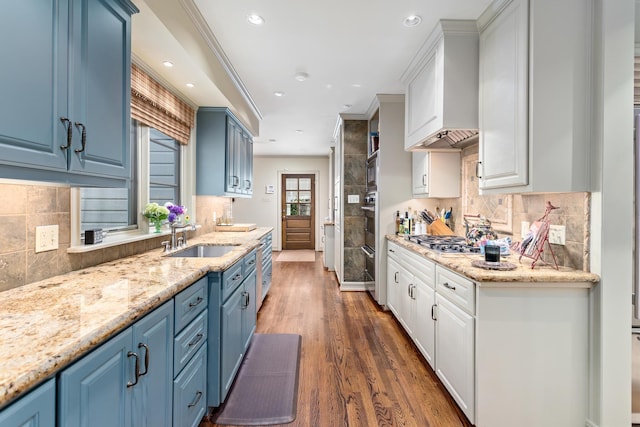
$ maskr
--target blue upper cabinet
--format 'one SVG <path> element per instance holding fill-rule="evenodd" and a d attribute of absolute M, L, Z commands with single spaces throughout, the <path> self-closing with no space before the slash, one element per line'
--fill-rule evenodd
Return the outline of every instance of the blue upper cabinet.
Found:
<path fill-rule="evenodd" d="M 251 197 L 253 192 L 253 173 L 252 169 L 253 161 L 253 144 L 251 135 L 227 108 L 219 107 L 200 107 L 197 114 L 197 158 L 196 193 L 200 195 L 208 195 L 242 197 Z"/>
<path fill-rule="evenodd" d="M 1 43 L 0 51 L 3 58 L 10 58 L 0 69 L 0 159 L 0 177 L 18 178 L 91 185 L 123 185 L 130 176 L 130 72 L 131 14 L 138 11 L 129 0 L 23 0 L 5 8 L 0 19 L 0 36 L 4 41 L 15 40 L 20 43 Z"/>

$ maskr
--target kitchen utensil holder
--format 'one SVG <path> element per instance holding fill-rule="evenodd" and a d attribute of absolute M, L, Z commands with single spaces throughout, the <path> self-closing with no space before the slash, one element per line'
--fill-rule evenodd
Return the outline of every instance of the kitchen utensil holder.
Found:
<path fill-rule="evenodd" d="M 548 265 L 542 258 L 545 242 L 553 260 L 553 267 L 557 270 L 559 269 L 556 257 L 549 242 L 549 238 L 550 221 L 548 217 L 550 212 L 558 208 L 547 201 L 545 212 L 543 216 L 534 222 L 527 237 L 531 237 L 528 242 L 526 237 L 522 242 L 517 242 L 511 247 L 514 251 L 520 254 L 519 261 L 524 257 L 532 259 L 531 268 L 533 269 L 538 261 Z"/>

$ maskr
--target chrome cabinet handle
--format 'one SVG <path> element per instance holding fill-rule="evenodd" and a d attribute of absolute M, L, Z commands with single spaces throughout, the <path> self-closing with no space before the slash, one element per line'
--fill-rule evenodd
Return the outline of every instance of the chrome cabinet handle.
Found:
<path fill-rule="evenodd" d="M 133 383 L 129 382 L 127 384 L 127 388 L 134 386 L 138 383 L 139 375 L 139 358 L 137 353 L 130 351 L 127 353 L 127 357 L 135 357 L 135 380 Z"/>
<path fill-rule="evenodd" d="M 203 298 L 201 297 L 196 297 L 198 298 L 194 301 L 196 302 L 190 302 L 189 304 L 189 308 L 192 308 L 200 304 L 203 300 Z"/>
<path fill-rule="evenodd" d="M 443 286 L 451 290 L 455 291 L 456 289 L 456 287 L 451 285 L 450 286 L 448 282 L 444 282 L 446 283 L 443 283 Z"/>
<path fill-rule="evenodd" d="M 394 281 L 395 283 L 399 283 L 398 281 L 397 274 L 398 276 L 398 272 L 395 272 L 394 275 Z"/>
<path fill-rule="evenodd" d="M 437 318 L 435 314 L 436 304 L 433 304 L 431 308 L 431 316 L 434 321 L 437 321 Z"/>
<path fill-rule="evenodd" d="M 142 343 L 138 343 L 138 348 L 144 348 L 145 350 L 144 365 L 145 370 L 144 373 L 138 373 L 139 377 L 146 375 L 148 372 L 150 357 L 150 352 L 149 348 L 146 344 Z"/>
<path fill-rule="evenodd" d="M 239 185 L 239 177 L 234 175 L 232 178 L 233 178 L 233 187 L 238 187 Z"/>
<path fill-rule="evenodd" d="M 195 396 L 194 400 L 189 404 L 186 406 L 189 408 L 191 408 L 197 405 L 201 398 L 203 393 L 200 391 L 198 391 Z"/>
<path fill-rule="evenodd" d="M 77 149 L 73 150 L 77 153 L 80 153 L 85 151 L 86 145 L 86 129 L 85 125 L 79 122 L 75 122 L 75 126 L 79 128 L 81 128 L 81 149 Z"/>
<path fill-rule="evenodd" d="M 66 145 L 62 145 L 59 147 L 63 150 L 65 150 L 71 147 L 72 139 L 72 126 L 71 122 L 68 118 L 64 117 L 60 117 L 60 121 L 65 125 L 66 129 L 67 136 L 66 139 Z"/>
<path fill-rule="evenodd" d="M 248 265 L 252 265 L 255 264 L 256 260 L 255 259 L 251 259 L 253 260 L 248 261 Z"/>
<path fill-rule="evenodd" d="M 248 293 L 244 292 L 240 295 L 242 295 L 243 302 L 242 303 L 242 308 L 247 308 L 248 306 L 247 294 Z"/>
<path fill-rule="evenodd" d="M 422 186 L 426 186 L 426 174 L 423 174 L 422 177 Z"/>
<path fill-rule="evenodd" d="M 200 333 L 196 335 L 196 336 L 192 341 L 188 343 L 188 347 L 191 347 L 197 345 L 202 339 L 204 335 L 201 333 Z"/>
<path fill-rule="evenodd" d="M 475 174 L 477 178 L 481 179 L 482 177 L 480 173 L 480 168 L 482 164 L 481 160 L 476 163 Z"/>
<path fill-rule="evenodd" d="M 249 184 L 245 186 L 245 189 L 251 189 L 252 187 L 252 181 L 250 180 L 245 180 L 246 184 L 247 183 Z"/>

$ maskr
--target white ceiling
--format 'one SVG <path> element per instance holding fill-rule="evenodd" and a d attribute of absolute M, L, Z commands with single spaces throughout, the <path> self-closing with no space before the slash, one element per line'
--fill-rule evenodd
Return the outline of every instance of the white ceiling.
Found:
<path fill-rule="evenodd" d="M 144 64 L 161 80 L 178 91 L 195 105 L 229 106 L 243 102 L 260 120 L 258 134 L 255 138 L 254 151 L 255 155 L 328 155 L 339 113 L 366 114 L 375 95 L 379 93 L 405 93 L 400 77 L 439 19 L 476 19 L 489 4 L 491 0 L 326 0 L 317 2 L 287 0 L 133 0 L 142 12 L 133 16 L 133 59 Z M 215 57 L 216 41 L 231 65 L 230 71 L 234 78 L 222 78 L 205 56 Z M 194 48 L 195 35 L 209 32 L 208 52 Z M 403 26 L 403 18 L 412 14 L 422 16 L 422 24 L 411 28 Z M 252 26 L 245 18 L 252 13 L 258 14 L 266 20 L 262 26 Z M 234 98 L 228 88 L 231 80 L 242 89 Z M 306 72 L 310 78 L 302 82 L 293 79 L 296 72 Z M 171 60 L 176 65 L 169 70 L 160 64 L 165 60 Z M 204 19 L 205 29 L 193 25 L 200 17 Z M 285 92 L 283 97 L 275 97 L 275 91 Z M 186 81 L 195 84 L 191 89 L 185 87 Z"/>

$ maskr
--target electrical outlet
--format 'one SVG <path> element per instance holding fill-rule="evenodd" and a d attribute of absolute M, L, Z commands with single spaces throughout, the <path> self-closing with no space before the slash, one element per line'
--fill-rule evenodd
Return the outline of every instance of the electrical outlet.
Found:
<path fill-rule="evenodd" d="M 359 195 L 355 194 L 357 195 L 348 195 L 348 203 L 359 203 Z"/>
<path fill-rule="evenodd" d="M 524 238 L 528 233 L 530 229 L 530 223 L 527 221 L 522 221 L 521 224 L 521 231 L 520 233 L 522 238 Z"/>
<path fill-rule="evenodd" d="M 59 229 L 58 225 L 49 225 L 47 226 L 40 226 L 36 227 L 35 251 L 36 253 L 58 249 L 58 241 Z"/>
<path fill-rule="evenodd" d="M 566 226 L 562 225 L 550 225 L 549 236 L 549 243 L 561 245 L 565 245 L 566 233 Z"/>

